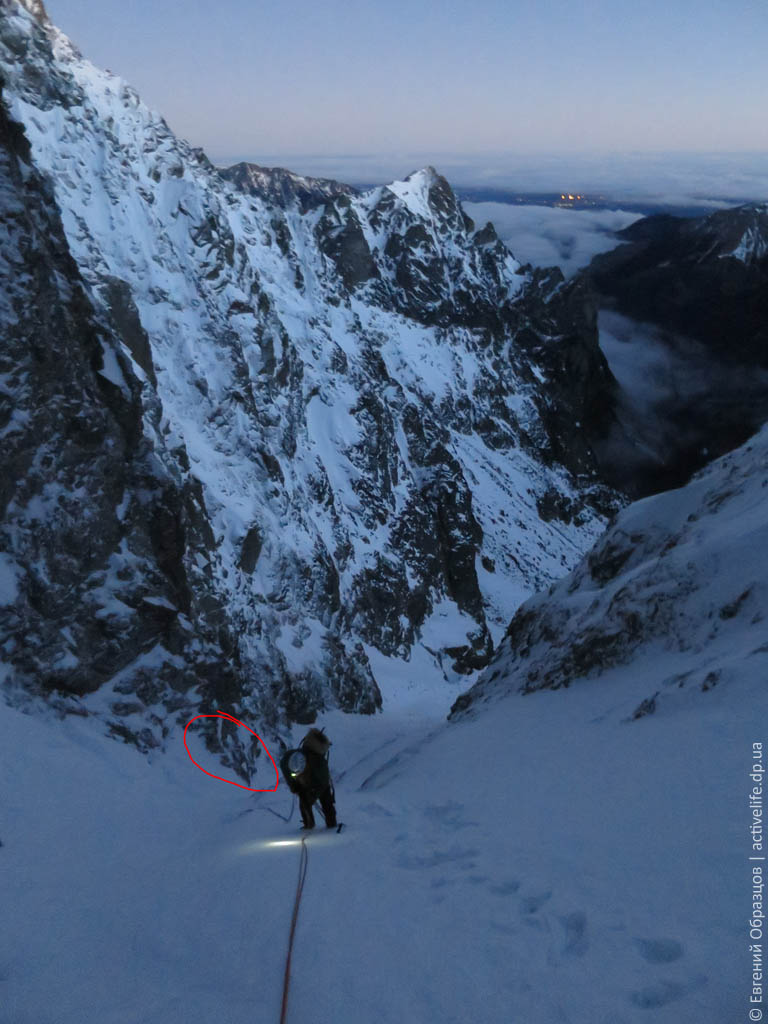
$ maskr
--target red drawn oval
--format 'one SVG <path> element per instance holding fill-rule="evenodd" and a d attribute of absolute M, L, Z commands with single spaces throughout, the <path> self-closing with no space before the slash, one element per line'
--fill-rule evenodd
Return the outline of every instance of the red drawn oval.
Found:
<path fill-rule="evenodd" d="M 201 714 L 193 717 L 185 727 L 183 738 L 184 745 L 188 755 L 194 764 L 202 771 L 211 777 L 253 792 L 275 792 L 279 784 L 279 777 L 277 768 L 271 754 L 261 738 L 255 732 L 242 722 L 225 712 L 219 711 L 212 714 Z M 196 762 L 192 756 L 187 745 L 186 734 L 191 724 L 196 720 L 203 717 L 221 718 L 232 722 L 246 729 L 259 740 L 272 764 L 276 774 L 276 785 L 270 789 L 259 789 L 247 786 L 213 774 L 209 772 Z"/>

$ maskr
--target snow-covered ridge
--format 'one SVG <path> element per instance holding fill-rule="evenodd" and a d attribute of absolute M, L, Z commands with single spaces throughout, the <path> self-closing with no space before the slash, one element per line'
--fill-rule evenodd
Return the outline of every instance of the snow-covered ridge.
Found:
<path fill-rule="evenodd" d="M 281 167 L 265 167 L 252 163 L 242 162 L 219 170 L 220 175 L 242 191 L 252 195 L 257 195 L 270 202 L 282 207 L 298 204 L 303 212 L 323 204 L 336 196 L 357 194 L 358 189 L 334 180 L 300 175 Z"/>
<path fill-rule="evenodd" d="M 614 668 L 633 664 L 646 674 L 647 696 L 635 713 L 642 715 L 667 706 L 766 672 L 768 600 L 768 433 L 767 426 L 747 444 L 711 464 L 684 487 L 639 501 L 624 509 L 573 573 L 520 606 L 492 663 L 475 686 L 454 705 L 455 714 L 508 693 L 565 687 L 575 682 L 609 674 Z"/>
<path fill-rule="evenodd" d="M 609 396 L 612 383 L 597 346 L 593 311 L 579 286 L 565 286 L 558 273 L 524 274 L 490 228 L 476 232 L 444 179 L 431 170 L 359 197 L 342 195 L 307 213 L 279 207 L 226 185 L 201 153 L 178 139 L 125 82 L 88 64 L 58 32 L 8 0 L 0 38 L 5 103 L 29 140 L 31 164 L 53 188 L 67 244 L 101 327 L 103 359 L 97 375 L 123 394 L 139 396 L 141 435 L 157 472 L 195 507 L 169 502 L 155 531 L 164 585 L 144 594 L 123 579 L 137 557 L 130 536 L 116 537 L 113 554 L 78 577 L 81 613 L 63 601 L 64 581 L 49 573 L 50 610 L 19 676 L 81 693 L 101 687 L 98 712 L 144 723 L 150 707 L 157 742 L 163 742 L 158 723 L 178 705 L 188 655 L 161 642 L 163 633 L 184 621 L 193 637 L 211 600 L 223 609 L 221 658 L 230 662 L 229 708 L 246 698 L 265 715 L 306 718 L 327 703 L 370 712 L 380 700 L 376 679 L 454 679 L 483 665 L 518 601 L 568 568 L 602 528 L 615 499 L 597 485 L 587 432 L 574 431 L 572 423 L 587 423 L 595 395 Z M 51 567 L 30 558 L 30 540 L 41 523 L 38 496 L 16 496 L 4 525 L 3 547 L 13 558 L 20 610 Z M 128 638 L 139 607 L 154 609 L 155 633 L 144 631 L 100 667 L 96 657 L 68 676 L 67 655 L 81 646 L 84 617 L 120 627 Z M 112 499 L 117 521 L 131 523 L 145 515 L 142 488 L 130 486 Z M 13 437 L 25 459 L 34 459 L 39 439 L 18 424 Z M 164 682 L 138 702 L 123 699 L 147 673 Z"/>
<path fill-rule="evenodd" d="M 732 257 L 747 265 L 762 261 L 768 253 L 768 203 L 746 205 L 718 215 L 712 214 L 702 226 L 702 231 L 706 230 L 705 225 L 722 236 L 720 258 Z"/>
<path fill-rule="evenodd" d="M 761 231 L 757 226 L 753 225 L 746 228 L 735 248 L 728 254 L 722 254 L 721 259 L 729 255 L 746 264 L 763 259 L 768 252 L 768 232 Z"/>

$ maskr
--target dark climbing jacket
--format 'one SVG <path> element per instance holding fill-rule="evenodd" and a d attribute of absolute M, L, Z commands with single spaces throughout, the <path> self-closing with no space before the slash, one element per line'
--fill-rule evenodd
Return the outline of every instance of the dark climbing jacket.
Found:
<path fill-rule="evenodd" d="M 305 786 L 313 792 L 321 792 L 330 785 L 330 775 L 328 763 L 325 757 L 313 751 L 302 748 L 302 752 L 305 754 L 307 766 L 304 773 Z"/>
<path fill-rule="evenodd" d="M 331 781 L 327 758 L 330 742 L 320 730 L 312 728 L 302 741 L 300 749 L 287 750 L 280 759 L 280 767 L 284 778 L 293 793 L 303 792 L 317 796 L 331 785 Z M 300 765 L 303 756 L 303 768 L 297 772 L 295 768 Z"/>

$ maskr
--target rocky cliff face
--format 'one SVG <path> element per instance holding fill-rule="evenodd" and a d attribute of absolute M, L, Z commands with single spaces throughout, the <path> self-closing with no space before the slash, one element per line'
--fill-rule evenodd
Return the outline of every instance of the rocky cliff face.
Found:
<path fill-rule="evenodd" d="M 702 218 L 680 218 L 664 215 L 639 220 L 618 234 L 627 243 L 594 258 L 588 273 L 600 292 L 613 300 L 619 312 L 695 339 L 724 360 L 768 368 L 768 203 L 721 210 Z"/>
<path fill-rule="evenodd" d="M 358 189 L 334 180 L 299 175 L 286 169 L 277 167 L 270 168 L 247 162 L 242 162 L 219 170 L 221 177 L 230 182 L 240 191 L 262 198 L 271 204 L 284 208 L 296 205 L 303 212 L 322 206 L 330 199 L 340 196 L 350 196 L 358 194 Z"/>
<path fill-rule="evenodd" d="M 768 605 L 766 558 L 768 531 L 768 427 L 746 445 L 711 464 L 683 488 L 639 501 L 626 508 L 571 574 L 520 606 L 493 660 L 476 685 L 456 701 L 451 714 L 456 717 L 500 696 L 588 683 L 631 665 L 635 676 L 647 679 L 648 696 L 634 712 L 634 718 L 696 698 L 714 688 L 759 673 L 767 652 L 765 610 Z"/>
<path fill-rule="evenodd" d="M 586 273 L 602 304 L 601 331 L 623 338 L 621 360 L 632 361 L 632 347 L 658 354 L 657 363 L 666 363 L 665 379 L 658 382 L 657 397 L 641 409 L 618 415 L 624 426 L 624 439 L 617 430 L 607 451 L 600 449 L 604 473 L 618 486 L 637 496 L 681 484 L 710 460 L 745 442 L 768 416 L 768 204 L 758 204 L 723 210 L 702 218 L 651 217 L 637 222 L 619 234 L 625 242 L 612 252 L 596 256 Z M 639 390 L 649 393 L 653 367 L 641 383 Z M 634 405 L 630 385 L 629 406 Z"/>
<path fill-rule="evenodd" d="M 158 745 L 193 704 L 244 711 L 277 727 L 287 719 L 308 721 L 326 705 L 370 713 L 382 702 L 377 679 L 392 672 L 471 673 L 484 664 L 519 599 L 566 570 L 601 530 L 617 499 L 597 478 L 591 444 L 610 414 L 614 384 L 597 344 L 594 307 L 581 284 L 566 285 L 558 272 L 524 273 L 489 226 L 476 232 L 446 181 L 431 169 L 363 195 L 341 194 L 316 207 L 277 203 L 224 182 L 201 153 L 178 140 L 123 81 L 94 68 L 28 3 L 3 0 L 0 35 L 9 209 L 31 204 L 42 230 L 26 215 L 6 218 L 14 232 L 7 251 L 21 253 L 31 281 L 20 291 L 12 263 L 6 265 L 8 347 L 3 394 L 14 415 L 6 422 L 4 559 L 3 674 L 18 692 L 54 690 L 69 708 L 97 712 L 145 746 Z"/>
<path fill-rule="evenodd" d="M 14 700 L 43 694 L 62 712 L 83 710 L 71 696 L 89 694 L 111 679 L 109 692 L 103 694 L 110 731 L 149 750 L 162 742 L 168 717 L 210 707 L 232 707 L 238 688 L 237 648 L 220 592 L 206 563 L 213 544 L 200 486 L 154 443 L 147 424 L 160 425 L 160 405 L 142 405 L 141 386 L 124 351 L 133 343 L 129 330 L 114 332 L 95 311 L 69 250 L 50 186 L 33 169 L 28 143 L 19 124 L 10 120 L 0 102 L 0 199 L 2 240 L 0 266 L 3 342 L 0 352 L 0 428 L 3 470 L 0 486 L 0 639 L 4 655 L 0 677 Z"/>

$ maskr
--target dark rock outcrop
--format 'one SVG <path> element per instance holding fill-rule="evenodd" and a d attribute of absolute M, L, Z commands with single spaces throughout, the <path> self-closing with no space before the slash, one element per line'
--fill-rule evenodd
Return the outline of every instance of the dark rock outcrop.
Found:
<path fill-rule="evenodd" d="M 617 235 L 627 243 L 594 258 L 587 273 L 600 293 L 611 299 L 618 311 L 636 320 L 652 323 L 703 343 L 719 360 L 768 368 L 768 203 L 718 211 L 702 218 L 678 218 L 663 214 L 636 221 Z"/>
<path fill-rule="evenodd" d="M 21 126 L 9 118 L 0 93 L 0 206 L 2 213 L 0 273 L 3 331 L 0 370 L 4 384 L 0 399 L 3 473 L 0 479 L 0 591 L 0 644 L 7 654 L 5 680 L 15 697 L 43 694 L 66 711 L 73 696 L 87 694 L 110 682 L 116 699 L 106 720 L 113 732 L 147 750 L 162 743 L 165 715 L 194 710 L 202 697 L 232 711 L 243 684 L 221 594 L 203 563 L 211 556 L 211 540 L 199 486 L 164 464 L 145 433 L 140 384 L 121 348 L 137 344 L 130 316 L 124 334 L 112 330 L 96 314 L 68 246 L 51 190 L 31 166 L 29 146 Z M 234 701 L 223 696 L 232 687 Z"/>
<path fill-rule="evenodd" d="M 606 444 L 596 439 L 601 470 L 608 480 L 634 497 L 681 485 L 707 462 L 733 449 L 752 435 L 768 417 L 768 204 L 720 210 L 706 217 L 683 218 L 661 215 L 637 221 L 618 235 L 625 242 L 611 252 L 595 256 L 586 273 L 602 304 L 601 327 L 628 349 L 620 358 L 637 363 L 636 375 L 645 379 L 628 383 L 626 393 L 620 396 L 618 421 Z M 657 379 L 661 360 L 667 365 L 664 379 Z M 649 353 L 648 371 L 643 371 L 643 351 Z M 636 401 L 632 390 L 636 387 L 643 399 Z"/>

